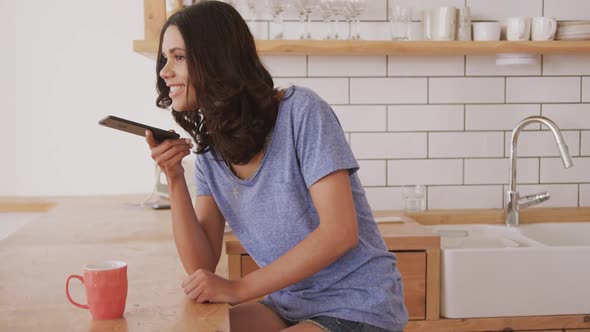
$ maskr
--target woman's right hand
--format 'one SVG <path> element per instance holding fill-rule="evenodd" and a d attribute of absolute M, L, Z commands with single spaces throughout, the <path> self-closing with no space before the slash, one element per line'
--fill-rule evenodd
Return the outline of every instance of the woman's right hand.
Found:
<path fill-rule="evenodd" d="M 160 143 L 154 137 L 150 130 L 146 130 L 146 139 L 151 151 L 151 157 L 164 173 L 169 181 L 171 181 L 178 177 L 184 177 L 184 169 L 182 166 L 182 159 L 190 154 L 190 149 L 193 145 L 191 139 L 167 139 Z"/>

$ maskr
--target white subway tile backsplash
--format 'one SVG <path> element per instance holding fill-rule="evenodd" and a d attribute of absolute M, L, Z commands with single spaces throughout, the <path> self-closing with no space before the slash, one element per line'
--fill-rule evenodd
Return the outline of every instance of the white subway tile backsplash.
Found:
<path fill-rule="evenodd" d="M 503 134 L 500 132 L 462 132 L 460 133 L 429 133 L 429 139 L 428 154 L 430 158 L 459 158 L 482 157 L 502 157 L 504 150 L 503 146 L 504 142 Z"/>
<path fill-rule="evenodd" d="M 297 85 L 309 88 L 313 90 L 322 98 L 331 104 L 348 104 L 349 99 L 348 92 L 349 91 L 348 78 L 279 78 L 274 80 L 275 85 L 282 88 L 288 87 L 292 85 Z"/>
<path fill-rule="evenodd" d="M 558 20 L 590 20 L 590 1 L 584 0 L 544 0 L 544 16 L 550 17 L 554 17 Z"/>
<path fill-rule="evenodd" d="M 538 63 L 533 65 L 513 66 L 496 66 L 496 55 L 473 55 L 466 57 L 466 76 L 518 76 L 541 75 L 541 66 L 540 55 L 537 55 Z"/>
<path fill-rule="evenodd" d="M 446 208 L 501 208 L 504 204 L 504 192 L 509 179 L 509 149 L 511 130 L 524 118 L 535 115 L 542 115 L 554 120 L 561 129 L 574 160 L 574 168 L 564 170 L 551 132 L 537 123 L 531 124 L 520 134 L 518 146 L 518 189 L 522 195 L 549 190 L 553 197 L 539 207 L 578 206 L 590 206 L 590 109 L 590 55 L 539 55 L 538 64 L 526 66 L 496 66 L 496 55 L 422 56 L 385 55 L 368 56 L 267 55 L 261 57 L 279 88 L 294 84 L 311 88 L 331 104 L 345 132 L 346 137 L 360 165 L 359 175 L 373 209 L 404 209 L 400 186 L 422 184 L 428 186 L 428 205 L 429 209 Z M 412 9 L 411 40 L 423 40 L 422 9 L 443 6 L 470 6 L 473 20 L 501 20 L 513 16 L 554 16 L 559 20 L 590 19 L 590 0 L 404 0 Z M 392 0 L 371 0 L 361 18 L 361 31 L 363 40 L 390 40 L 391 36 L 388 10 L 392 5 Z M 254 22 L 248 22 L 256 39 L 271 39 L 280 30 L 260 1 Z M 292 5 L 286 16 L 286 39 L 298 39 L 303 29 Z M 322 39 L 330 29 L 315 11 L 312 16 L 311 32 L 314 39 Z M 341 37 L 348 37 L 351 24 L 341 21 L 337 28 Z M 244 2 L 241 11 L 249 16 Z"/>
<path fill-rule="evenodd" d="M 508 103 L 512 103 L 527 102 L 531 103 L 538 102 L 546 103 L 557 102 L 580 102 L 580 77 L 507 77 L 507 93 L 506 98 Z"/>
<path fill-rule="evenodd" d="M 467 0 L 467 6 L 471 7 L 472 14 L 472 18 L 474 21 L 487 20 L 502 20 L 508 17 L 521 16 L 525 16 L 529 17 L 536 16 L 543 16 L 542 12 L 543 6 L 543 0 L 481 0 Z"/>
<path fill-rule="evenodd" d="M 580 207 L 590 207 L 590 184 L 580 184 L 580 200 L 579 198 L 580 203 Z"/>
<path fill-rule="evenodd" d="M 343 76 L 347 77 L 354 76 L 385 76 L 386 72 L 386 56 L 381 56 L 308 56 L 308 74 L 310 77 L 317 76 L 331 76 L 336 77 Z"/>
<path fill-rule="evenodd" d="M 559 156 L 559 152 L 553 135 L 551 131 L 544 130 L 542 131 L 531 131 L 521 132 L 519 135 L 517 145 L 517 157 L 546 157 Z M 572 156 L 579 156 L 580 136 L 578 131 L 562 131 L 562 135 L 568 147 L 569 151 Z M 506 152 L 505 156 L 508 157 L 510 153 L 511 137 L 511 132 L 506 132 Z"/>
<path fill-rule="evenodd" d="M 415 55 L 411 56 L 395 55 L 391 55 L 388 59 L 388 76 L 464 76 L 464 56 L 460 55 L 444 56 L 423 56 Z"/>
<path fill-rule="evenodd" d="M 549 118 L 555 122 L 560 129 L 590 129 L 590 104 L 544 104 L 542 110 L 542 115 Z"/>
<path fill-rule="evenodd" d="M 429 78 L 429 103 L 504 103 L 504 78 L 486 77 L 484 78 Z"/>
<path fill-rule="evenodd" d="M 390 40 L 391 38 L 390 26 L 388 22 L 360 22 L 360 29 L 361 39 L 366 40 Z"/>
<path fill-rule="evenodd" d="M 486 159 L 465 159 L 465 184 L 505 184 L 509 183 L 510 174 L 509 170 L 510 162 L 508 158 L 498 159 Z M 538 158 L 519 158 L 517 161 L 517 183 L 539 183 L 539 162 Z"/>
<path fill-rule="evenodd" d="M 387 21 L 387 0 L 372 0 L 370 1 L 366 1 L 367 7 L 364 13 L 360 15 L 359 20 L 364 21 Z"/>
<path fill-rule="evenodd" d="M 397 159 L 406 158 L 410 159 L 419 158 L 426 158 L 427 147 L 426 138 L 427 133 L 383 133 L 379 134 L 375 133 L 351 133 L 351 148 L 356 158 L 361 159 Z"/>
<path fill-rule="evenodd" d="M 451 160 L 391 160 L 387 162 L 388 185 L 414 185 L 418 184 L 427 185 L 443 185 L 462 184 L 463 180 L 463 162 L 459 159 Z"/>
<path fill-rule="evenodd" d="M 540 104 L 495 104 L 493 105 L 466 105 L 465 125 L 467 130 L 511 130 L 522 120 L 527 117 L 540 114 Z M 525 129 L 539 129 L 540 125 L 532 124 Z"/>
<path fill-rule="evenodd" d="M 428 187 L 428 208 L 431 209 L 490 209 L 502 207 L 502 185 L 492 185 L 488 186 L 454 186 Z"/>
<path fill-rule="evenodd" d="M 550 193 L 550 199 L 540 204 L 532 206 L 531 208 L 569 207 L 578 207 L 578 185 L 565 184 L 542 184 L 534 185 L 530 184 L 518 185 L 517 186 L 517 191 L 519 191 L 520 197 L 546 192 Z M 504 188 L 504 208 L 506 204 L 506 192 L 509 186 L 505 185 Z"/>
<path fill-rule="evenodd" d="M 590 55 L 557 55 L 549 54 L 543 56 L 543 75 L 572 75 L 576 76 L 585 75 L 590 75 Z"/>
<path fill-rule="evenodd" d="M 377 131 L 382 132 L 386 131 L 386 120 L 387 116 L 386 106 L 368 105 L 347 105 L 343 106 L 332 106 L 345 132 L 366 132 Z"/>
<path fill-rule="evenodd" d="M 273 77 L 305 77 L 307 74 L 307 63 L 306 56 L 300 55 L 282 56 L 266 55 L 260 58 Z"/>
<path fill-rule="evenodd" d="M 402 199 L 402 191 L 401 187 L 368 187 L 370 188 L 365 188 L 365 192 L 370 205 L 372 210 L 399 210 L 404 208 L 404 203 Z"/>
<path fill-rule="evenodd" d="M 590 131 L 585 131 L 581 132 L 581 155 L 584 156 L 590 156 Z"/>
<path fill-rule="evenodd" d="M 358 160 L 359 166 L 359 177 L 363 186 L 386 186 L 386 160 Z"/>
<path fill-rule="evenodd" d="M 260 40 L 264 40 L 269 38 L 268 24 L 265 22 L 249 22 L 247 23 L 251 32 L 255 39 Z"/>
<path fill-rule="evenodd" d="M 561 158 L 541 158 L 541 183 L 578 183 L 582 182 L 586 183 L 590 183 L 590 157 L 579 157 L 573 159 L 574 166 L 566 170 L 563 166 Z"/>
<path fill-rule="evenodd" d="M 427 99 L 427 78 L 351 78 L 351 104 L 385 104 L 389 103 L 408 104 L 426 103 Z"/>
<path fill-rule="evenodd" d="M 590 102 L 590 77 L 583 77 L 582 80 L 582 102 Z"/>
<path fill-rule="evenodd" d="M 388 131 L 459 131 L 463 130 L 464 118 L 464 109 L 463 105 L 393 105 L 388 107 Z"/>

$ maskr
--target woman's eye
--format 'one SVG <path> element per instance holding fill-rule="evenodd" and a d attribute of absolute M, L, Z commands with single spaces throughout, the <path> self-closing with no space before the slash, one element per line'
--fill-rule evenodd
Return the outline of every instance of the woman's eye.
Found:
<path fill-rule="evenodd" d="M 181 61 L 184 60 L 185 57 L 182 55 L 176 55 L 175 58 L 177 61 Z"/>

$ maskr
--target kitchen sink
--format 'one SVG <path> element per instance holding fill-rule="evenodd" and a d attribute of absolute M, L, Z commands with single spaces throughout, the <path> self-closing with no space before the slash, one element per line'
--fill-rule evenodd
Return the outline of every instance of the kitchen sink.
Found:
<path fill-rule="evenodd" d="M 590 222 L 579 222 L 575 223 L 548 223 L 524 224 L 518 227 L 522 235 L 549 246 L 590 246 Z"/>
<path fill-rule="evenodd" d="M 432 231 L 441 236 L 441 316 L 449 318 L 464 318 L 577 314 L 590 314 L 590 288 L 587 283 L 590 278 L 590 222 L 588 223 L 550 223 L 526 224 L 516 227 L 508 227 L 504 225 L 446 225 L 428 226 Z"/>

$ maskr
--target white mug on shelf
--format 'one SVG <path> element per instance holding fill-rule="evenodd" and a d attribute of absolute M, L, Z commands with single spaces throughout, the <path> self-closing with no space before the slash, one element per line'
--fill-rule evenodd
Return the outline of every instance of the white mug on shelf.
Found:
<path fill-rule="evenodd" d="M 512 17 L 505 20 L 506 26 L 506 39 L 510 41 L 526 41 L 530 39 L 531 29 L 531 18 L 527 17 Z"/>
<path fill-rule="evenodd" d="M 535 17 L 532 21 L 532 40 L 537 41 L 553 40 L 555 37 L 557 27 L 557 23 L 555 18 L 541 17 Z"/>
<path fill-rule="evenodd" d="M 447 7 L 440 7 L 431 9 L 431 14 L 430 18 L 431 22 L 430 26 L 431 32 L 430 30 L 431 39 L 438 41 L 444 41 L 455 40 L 456 38 L 457 11 L 456 7 L 449 6 Z"/>
<path fill-rule="evenodd" d="M 496 41 L 500 40 L 500 36 L 501 26 L 499 22 L 477 22 L 472 24 L 473 26 L 473 41 Z"/>

